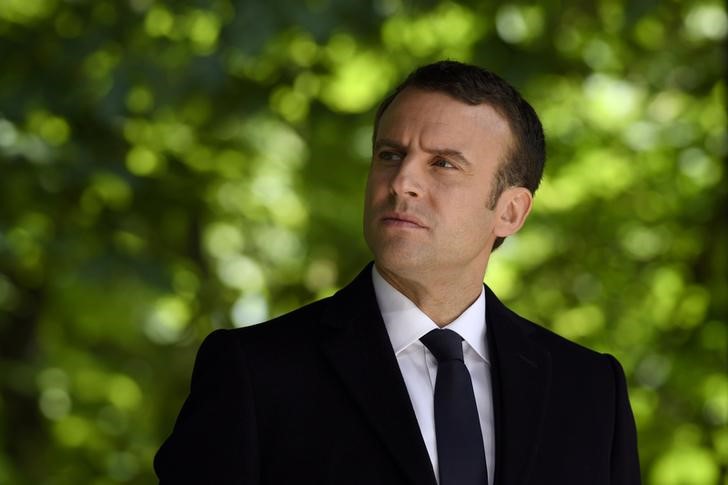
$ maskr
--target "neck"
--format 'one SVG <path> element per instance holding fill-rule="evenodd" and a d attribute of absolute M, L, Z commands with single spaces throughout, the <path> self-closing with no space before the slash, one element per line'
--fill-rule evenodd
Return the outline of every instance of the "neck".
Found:
<path fill-rule="evenodd" d="M 445 275 L 441 274 L 424 276 L 418 275 L 416 279 L 398 274 L 377 265 L 376 269 L 387 282 L 413 302 L 424 313 L 440 327 L 444 326 L 452 322 L 466 310 L 479 296 L 482 290 L 484 273 L 471 275 L 460 274 Z"/>

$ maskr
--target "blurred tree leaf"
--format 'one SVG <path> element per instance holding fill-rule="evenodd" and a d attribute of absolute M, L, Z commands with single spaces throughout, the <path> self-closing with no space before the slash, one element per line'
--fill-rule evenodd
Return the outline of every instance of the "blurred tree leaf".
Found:
<path fill-rule="evenodd" d="M 728 31 L 727 11 L 720 2 L 543 2 L 539 3 L 423 2 L 415 9 L 397 0 L 276 2 L 201 0 L 196 2 L 0 0 L 0 376 L 0 483 L 150 483 L 152 455 L 170 429 L 186 392 L 194 353 L 201 339 L 214 328 L 253 324 L 328 294 L 349 280 L 370 257 L 361 237 L 362 196 L 370 148 L 373 108 L 398 80 L 415 66 L 447 56 L 489 67 L 515 84 L 543 117 L 549 143 L 548 170 L 529 223 L 494 255 L 486 280 L 517 310 L 568 337 L 619 357 L 629 375 L 646 484 L 728 484 L 728 381 L 726 377 L 728 238 L 724 216 L 726 137 L 724 42 Z"/>

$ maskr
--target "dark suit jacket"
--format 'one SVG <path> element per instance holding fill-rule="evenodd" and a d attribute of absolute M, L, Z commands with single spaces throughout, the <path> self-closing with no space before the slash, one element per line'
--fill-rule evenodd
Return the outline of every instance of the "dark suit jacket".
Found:
<path fill-rule="evenodd" d="M 265 323 L 235 330 L 217 330 L 208 336 L 199 350 L 192 377 L 191 390 L 171 434 L 156 455 L 154 466 L 162 484 L 192 483 L 207 484 L 367 484 L 437 485 L 432 467 L 376 301 L 368 266 L 351 284 L 332 296 Z M 486 317 L 491 358 L 496 446 L 495 483 L 501 485 L 533 484 L 576 485 L 630 485 L 640 483 L 635 428 L 621 367 L 613 357 L 590 351 L 522 318 L 506 308 L 486 286 Z"/>

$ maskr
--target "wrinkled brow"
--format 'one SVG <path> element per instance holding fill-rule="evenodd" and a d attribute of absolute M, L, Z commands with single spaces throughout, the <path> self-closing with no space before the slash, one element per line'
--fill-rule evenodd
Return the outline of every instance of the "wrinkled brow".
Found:
<path fill-rule="evenodd" d="M 470 163 L 464 155 L 459 151 L 454 149 L 442 147 L 443 148 L 435 147 L 424 148 L 425 152 L 435 155 L 439 155 L 444 157 L 453 158 L 465 164 L 470 165 Z M 407 151 L 406 147 L 401 143 L 389 138 L 382 138 L 375 141 L 374 146 L 374 150 L 375 152 L 384 147 L 388 147 L 403 152 Z"/>

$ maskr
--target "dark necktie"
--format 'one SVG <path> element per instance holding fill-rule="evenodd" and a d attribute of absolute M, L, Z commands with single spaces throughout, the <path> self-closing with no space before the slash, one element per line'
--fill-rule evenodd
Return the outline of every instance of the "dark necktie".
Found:
<path fill-rule="evenodd" d="M 444 329 L 434 329 L 420 339 L 438 361 L 438 365 L 434 396 L 434 405 L 435 427 L 440 478 L 439 485 L 487 485 L 487 468 L 480 425 L 471 378 L 463 359 L 462 337 L 452 330 Z"/>

